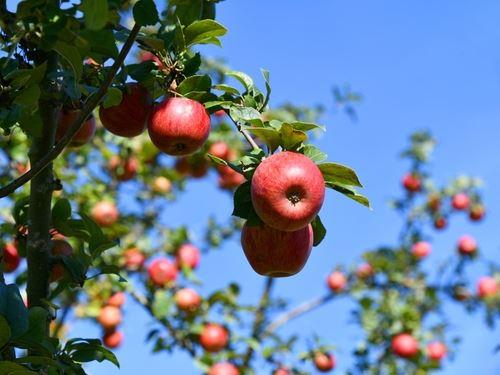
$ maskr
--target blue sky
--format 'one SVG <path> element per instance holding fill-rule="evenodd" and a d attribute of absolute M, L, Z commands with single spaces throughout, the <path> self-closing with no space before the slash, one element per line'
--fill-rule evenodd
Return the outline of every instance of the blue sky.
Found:
<path fill-rule="evenodd" d="M 425 261 L 430 269 L 450 253 L 458 236 L 467 232 L 478 238 L 482 251 L 492 259 L 498 259 L 499 245 L 498 230 L 500 199 L 496 194 L 500 189 L 498 142 L 500 138 L 500 28 L 498 24 L 500 5 L 497 1 L 355 1 L 348 2 L 336 0 L 302 1 L 231 0 L 218 5 L 218 19 L 231 30 L 223 40 L 223 49 L 207 48 L 209 55 L 226 58 L 232 67 L 258 77 L 260 67 L 270 70 L 273 89 L 271 105 L 290 101 L 297 104 L 326 104 L 328 111 L 323 123 L 327 125 L 327 133 L 318 142 L 328 153 L 330 160 L 347 164 L 355 168 L 366 187 L 364 193 L 370 197 L 374 210 L 369 211 L 334 193 L 328 193 L 321 216 L 329 232 L 326 239 L 313 253 L 305 269 L 298 276 L 278 281 L 275 292 L 295 303 L 325 293 L 324 279 L 333 265 L 357 262 L 360 252 L 378 245 L 394 243 L 400 226 L 399 218 L 387 205 L 388 200 L 399 193 L 399 180 L 407 165 L 396 157 L 413 130 L 429 128 L 440 141 L 431 165 L 433 171 L 443 183 L 461 173 L 482 176 L 486 182 L 485 193 L 488 215 L 484 225 L 472 226 L 463 219 L 456 219 L 448 230 L 433 239 L 434 253 Z M 125 309 L 125 344 L 117 353 L 123 366 L 121 372 L 106 363 L 89 366 L 91 374 L 133 374 L 147 369 L 147 373 L 197 374 L 189 357 L 183 354 L 151 356 L 149 347 L 143 343 L 149 320 L 142 310 L 129 301 Z M 491 354 L 498 341 L 498 332 L 487 330 L 477 313 L 471 319 L 459 309 L 448 307 L 454 332 L 465 338 L 453 362 L 446 361 L 442 374 L 500 374 L 500 356 Z M 304 318 L 291 323 L 283 332 L 320 332 L 327 341 L 337 346 L 338 373 L 342 373 L 351 363 L 350 351 L 360 336 L 354 326 L 348 324 L 350 304 L 339 299 Z M 243 300 L 256 301 L 263 279 L 250 271 L 237 240 L 203 258 L 199 276 L 207 282 L 206 291 L 235 279 L 243 285 Z M 216 190 L 216 176 L 212 175 L 208 180 L 190 183 L 187 194 L 169 208 L 170 224 L 188 223 L 201 230 L 207 216 L 212 212 L 222 219 L 231 213 L 229 196 Z M 331 85 L 347 82 L 366 97 L 358 109 L 359 121 L 353 124 L 343 115 L 333 111 Z M 99 334 L 96 326 L 77 323 L 74 334 L 88 337 Z M 469 274 L 474 281 L 485 270 L 479 266 Z"/>

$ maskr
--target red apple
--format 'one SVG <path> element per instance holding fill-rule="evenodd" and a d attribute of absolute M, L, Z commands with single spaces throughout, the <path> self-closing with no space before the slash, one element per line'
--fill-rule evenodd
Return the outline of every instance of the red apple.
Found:
<path fill-rule="evenodd" d="M 418 259 L 421 259 L 428 256 L 431 252 L 431 244 L 425 241 L 420 241 L 413 244 L 413 245 L 411 249 L 412 254 Z"/>
<path fill-rule="evenodd" d="M 154 178 L 153 185 L 153 191 L 156 193 L 161 194 L 165 194 L 171 192 L 172 188 L 172 184 L 170 180 L 168 178 L 161 176 Z"/>
<path fill-rule="evenodd" d="M 181 310 L 188 312 L 192 312 L 196 311 L 199 307 L 201 303 L 201 298 L 199 294 L 195 290 L 188 288 L 184 288 L 177 291 L 174 296 L 174 299 L 178 308 Z"/>
<path fill-rule="evenodd" d="M 225 110 L 221 109 L 213 113 L 213 115 L 220 118 L 221 117 L 225 116 L 226 114 Z"/>
<path fill-rule="evenodd" d="M 328 372 L 332 370 L 335 366 L 336 363 L 335 358 L 332 354 L 329 353 L 317 352 L 314 357 L 314 363 L 317 370 L 321 372 Z"/>
<path fill-rule="evenodd" d="M 445 218 L 441 216 L 441 217 L 436 218 L 434 222 L 434 227 L 439 230 L 443 229 L 447 226 L 447 222 Z"/>
<path fill-rule="evenodd" d="M 402 334 L 399 334 L 393 337 L 391 345 L 393 353 L 401 357 L 406 358 L 410 358 L 414 356 L 418 353 L 419 347 L 419 343 L 412 335 L 405 333 Z"/>
<path fill-rule="evenodd" d="M 209 370 L 208 375 L 239 375 L 239 371 L 238 371 L 237 367 L 230 363 L 226 362 L 221 362 L 212 366 Z"/>
<path fill-rule="evenodd" d="M 457 246 L 458 250 L 461 255 L 470 255 L 474 254 L 477 250 L 477 244 L 474 238 L 468 235 L 463 235 L 465 236 L 460 237 Z"/>
<path fill-rule="evenodd" d="M 117 292 L 110 296 L 110 297 L 107 302 L 107 305 L 112 306 L 119 308 L 121 308 L 124 304 L 126 300 L 126 298 L 125 293 L 121 292 Z"/>
<path fill-rule="evenodd" d="M 440 361 L 441 360 L 446 356 L 447 352 L 447 348 L 445 344 L 437 341 L 438 342 L 433 342 L 428 344 L 426 348 L 426 352 L 429 359 L 436 361 Z"/>
<path fill-rule="evenodd" d="M 137 248 L 130 248 L 125 251 L 123 255 L 124 255 L 125 265 L 126 269 L 130 271 L 136 271 L 142 268 L 143 265 L 145 261 L 145 255 Z"/>
<path fill-rule="evenodd" d="M 407 175 L 403 176 L 402 183 L 403 187 L 409 192 L 413 193 L 417 192 L 421 190 L 421 182 L 420 178 L 416 175 L 412 174 L 405 174 Z"/>
<path fill-rule="evenodd" d="M 71 245 L 66 241 L 64 236 L 60 235 L 54 235 L 52 241 L 52 245 L 51 252 L 52 256 L 69 256 L 73 253 L 73 249 Z M 51 283 L 52 282 L 59 280 L 64 276 L 65 270 L 64 265 L 60 263 L 55 263 L 52 267 L 49 279 Z"/>
<path fill-rule="evenodd" d="M 14 272 L 18 267 L 20 263 L 21 259 L 19 254 L 17 248 L 14 243 L 6 243 L 3 248 L 3 271 L 7 273 Z"/>
<path fill-rule="evenodd" d="M 452 198 L 452 207 L 457 210 L 464 210 L 468 208 L 470 203 L 470 200 L 467 194 L 463 193 L 457 193 L 459 194 L 455 194 Z"/>
<path fill-rule="evenodd" d="M 141 62 L 152 61 L 153 61 L 156 66 L 161 69 L 165 69 L 165 65 L 163 63 L 157 56 L 152 53 L 148 51 L 142 51 L 139 57 Z"/>
<path fill-rule="evenodd" d="M 111 332 L 106 332 L 103 337 L 103 342 L 105 346 L 109 348 L 114 349 L 120 346 L 123 341 L 123 333 L 119 331 L 113 331 Z"/>
<path fill-rule="evenodd" d="M 95 120 L 92 114 L 84 123 L 80 129 L 75 135 L 69 144 L 70 147 L 78 147 L 82 146 L 90 141 L 94 135 L 96 129 Z M 79 110 L 65 109 L 63 108 L 59 113 L 57 121 L 58 125 L 56 132 L 56 141 L 58 141 L 64 136 L 78 116 L 81 111 Z"/>
<path fill-rule="evenodd" d="M 116 135 L 123 137 L 131 138 L 140 135 L 146 127 L 148 118 L 152 107 L 151 104 L 152 100 L 147 90 L 139 84 L 127 84 L 126 89 L 123 93 L 122 101 L 118 105 L 106 108 L 101 104 L 99 111 L 99 116 L 104 128 Z"/>
<path fill-rule="evenodd" d="M 229 166 L 218 166 L 217 170 L 219 174 L 219 178 L 218 182 L 220 188 L 225 189 L 232 190 L 236 188 L 245 182 L 245 177 L 241 174 L 235 171 Z"/>
<path fill-rule="evenodd" d="M 259 274 L 272 277 L 286 277 L 291 276 L 297 273 L 303 268 L 309 257 L 312 248 L 313 240 L 313 232 L 310 224 L 306 227 L 293 232 L 285 232 L 274 229 L 264 224 L 259 226 L 249 226 L 245 224 L 242 230 L 241 237 L 241 242 L 244 253 L 252 268 Z"/>
<path fill-rule="evenodd" d="M 223 327 L 214 323 L 210 323 L 205 325 L 200 336 L 200 343 L 203 348 L 208 352 L 214 353 L 220 351 L 226 347 L 228 343 L 229 339 L 227 330 Z"/>
<path fill-rule="evenodd" d="M 102 327 L 103 327 L 105 331 L 111 331 L 115 329 L 122 321 L 122 314 L 119 308 L 112 306 L 106 306 L 102 307 L 98 316 L 97 320 Z"/>
<path fill-rule="evenodd" d="M 100 201 L 94 205 L 91 211 L 91 217 L 99 226 L 104 227 L 109 227 L 115 224 L 119 217 L 119 213 L 117 208 L 113 202 L 107 201 Z"/>
<path fill-rule="evenodd" d="M 472 221 L 481 221 L 485 214 L 485 209 L 483 205 L 479 204 L 474 204 L 470 209 L 469 216 Z"/>
<path fill-rule="evenodd" d="M 114 176 L 115 176 L 117 180 L 122 181 L 127 181 L 132 179 L 136 176 L 139 164 L 137 157 L 131 156 L 124 160 L 122 160 L 120 156 L 114 154 L 111 158 L 108 164 L 109 169 Z"/>
<path fill-rule="evenodd" d="M 357 267 L 356 272 L 357 277 L 361 279 L 365 279 L 374 275 L 374 270 L 372 266 L 368 263 L 362 263 Z"/>
<path fill-rule="evenodd" d="M 292 374 L 288 369 L 284 367 L 281 367 L 277 369 L 273 372 L 273 375 L 292 375 Z"/>
<path fill-rule="evenodd" d="M 178 266 L 186 266 L 192 269 L 196 269 L 200 261 L 201 255 L 200 251 L 197 247 L 192 244 L 187 243 L 180 246 L 177 252 L 177 258 L 176 258 Z"/>
<path fill-rule="evenodd" d="M 304 155 L 295 152 L 285 151 L 266 158 L 256 169 L 251 182 L 251 195 L 254 208 L 259 217 L 269 226 L 282 231 L 294 231 L 304 228 L 315 218 L 323 203 L 325 192 L 325 183 L 322 173 L 313 161 Z"/>
<path fill-rule="evenodd" d="M 189 162 L 187 157 L 181 157 L 177 159 L 174 166 L 175 170 L 181 175 L 185 175 L 189 174 L 190 170 L 190 167 Z"/>
<path fill-rule="evenodd" d="M 226 142 L 222 141 L 217 141 L 212 144 L 209 148 L 208 153 L 219 158 L 227 161 L 230 154 L 230 150 L 229 146 Z"/>
<path fill-rule="evenodd" d="M 439 194 L 435 193 L 432 193 L 428 195 L 427 205 L 432 212 L 438 212 L 441 206 L 441 199 Z"/>
<path fill-rule="evenodd" d="M 497 294 L 498 290 L 498 284 L 495 278 L 487 276 L 484 276 L 479 279 L 477 286 L 477 294 L 482 298 L 493 296 Z"/>
<path fill-rule="evenodd" d="M 338 293 L 344 289 L 347 283 L 347 280 L 345 276 L 342 272 L 338 271 L 333 271 L 327 278 L 327 284 L 331 291 L 336 292 Z"/>
<path fill-rule="evenodd" d="M 161 259 L 157 259 L 152 262 L 148 268 L 148 272 L 150 279 L 153 283 L 155 285 L 159 287 L 163 287 L 169 284 L 173 284 L 177 277 L 177 269 L 174 263 L 167 259 L 163 258 Z"/>
<path fill-rule="evenodd" d="M 210 130 L 210 118 L 204 106 L 198 102 L 185 98 L 172 97 L 165 100 L 154 108 L 150 117 L 148 125 L 148 132 L 153 143 L 159 149 L 169 155 L 185 155 L 190 154 L 200 149 L 208 137 Z"/>
<path fill-rule="evenodd" d="M 207 173 L 209 168 L 209 165 L 206 159 L 202 158 L 202 159 L 197 158 L 199 159 L 193 160 L 188 160 L 189 162 L 189 173 L 192 177 L 196 178 L 200 178 L 204 177 Z"/>

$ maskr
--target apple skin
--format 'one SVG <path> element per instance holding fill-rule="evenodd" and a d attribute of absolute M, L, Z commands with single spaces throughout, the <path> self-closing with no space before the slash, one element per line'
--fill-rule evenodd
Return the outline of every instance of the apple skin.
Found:
<path fill-rule="evenodd" d="M 206 324 L 201 333 L 200 338 L 200 343 L 204 350 L 211 353 L 215 353 L 220 351 L 226 347 L 229 340 L 229 336 L 227 330 L 219 324 L 211 323 Z"/>
<path fill-rule="evenodd" d="M 154 107 L 148 122 L 148 131 L 153 144 L 160 150 L 169 155 L 187 155 L 193 153 L 202 147 L 208 137 L 210 130 L 210 118 L 204 106 L 198 102 L 190 99 L 173 97 L 165 100 Z"/>
<path fill-rule="evenodd" d="M 233 190 L 245 182 L 245 177 L 241 174 L 235 171 L 229 166 L 219 166 L 217 169 L 219 176 L 218 184 L 221 189 Z"/>
<path fill-rule="evenodd" d="M 112 306 L 119 308 L 122 308 L 126 300 L 126 296 L 125 293 L 121 292 L 117 292 L 110 296 L 110 297 L 107 302 L 107 305 Z"/>
<path fill-rule="evenodd" d="M 75 135 L 69 144 L 69 147 L 73 147 L 75 148 L 80 147 L 86 144 L 91 140 L 95 133 L 96 127 L 94 116 L 90 116 L 83 124 L 79 131 Z M 60 139 L 64 136 L 78 116 L 81 111 L 77 110 L 67 109 L 63 108 L 59 113 L 57 121 L 58 125 L 56 132 L 56 141 L 60 141 Z"/>
<path fill-rule="evenodd" d="M 464 193 L 457 193 L 459 194 L 455 194 L 452 198 L 452 207 L 456 210 L 464 210 L 468 208 L 470 203 L 470 200 L 468 196 Z"/>
<path fill-rule="evenodd" d="M 429 343 L 426 347 L 426 353 L 429 359 L 436 361 L 440 361 L 441 360 L 446 356 L 447 352 L 447 348 L 445 344 L 441 342 L 437 341 L 435 342 Z"/>
<path fill-rule="evenodd" d="M 125 265 L 126 269 L 130 271 L 136 271 L 142 268 L 144 264 L 145 260 L 145 255 L 137 248 L 130 248 L 125 251 L 123 255 L 124 255 Z"/>
<path fill-rule="evenodd" d="M 417 340 L 411 335 L 406 333 L 402 333 L 397 335 L 392 338 L 391 346 L 393 353 L 400 357 L 405 358 L 410 358 L 414 356 L 418 353 L 419 348 L 419 344 Z"/>
<path fill-rule="evenodd" d="M 51 252 L 52 256 L 69 256 L 73 253 L 73 249 L 71 245 L 64 239 L 64 236 L 59 235 L 55 235 L 52 240 L 52 245 Z M 65 270 L 64 266 L 60 263 L 55 263 L 52 267 L 49 279 L 50 283 L 59 280 L 64 276 Z"/>
<path fill-rule="evenodd" d="M 114 154 L 111 158 L 108 164 L 109 169 L 114 176 L 115 176 L 118 181 L 128 181 L 132 179 L 136 176 L 139 165 L 137 158 L 133 156 L 131 156 L 124 160 L 122 160 L 120 156 Z"/>
<path fill-rule="evenodd" d="M 239 371 L 238 371 L 237 367 L 230 363 L 226 362 L 221 362 L 216 364 L 211 367 L 208 373 L 208 375 L 239 375 Z"/>
<path fill-rule="evenodd" d="M 149 277 L 153 284 L 159 287 L 163 287 L 169 284 L 173 284 L 176 280 L 178 271 L 174 263 L 167 259 L 164 258 L 160 259 L 156 259 L 149 265 L 148 270 Z"/>
<path fill-rule="evenodd" d="M 447 222 L 446 218 L 443 217 L 439 217 L 435 219 L 434 224 L 435 229 L 441 230 L 446 228 L 447 224 Z"/>
<path fill-rule="evenodd" d="M 323 372 L 328 372 L 332 370 L 335 366 L 335 357 L 331 354 L 329 353 L 325 353 L 319 352 L 315 354 L 314 359 L 314 364 L 318 371 Z"/>
<path fill-rule="evenodd" d="M 230 148 L 229 146 L 226 142 L 222 141 L 217 141 L 212 144 L 209 148 L 208 153 L 219 158 L 227 161 L 230 155 Z"/>
<path fill-rule="evenodd" d="M 183 311 L 188 312 L 194 312 L 198 309 L 200 305 L 202 300 L 199 294 L 194 290 L 190 288 L 184 288 L 177 291 L 174 296 L 174 299 L 178 308 Z"/>
<path fill-rule="evenodd" d="M 171 181 L 167 178 L 163 176 L 159 176 L 154 179 L 153 184 L 153 191 L 158 194 L 166 194 L 172 191 L 172 185 Z"/>
<path fill-rule="evenodd" d="M 365 279 L 370 277 L 374 275 L 374 270 L 370 263 L 362 263 L 357 267 L 356 272 L 357 277 L 361 279 Z"/>
<path fill-rule="evenodd" d="M 4 245 L 3 252 L 3 262 L 4 272 L 9 273 L 14 272 L 18 267 L 21 261 L 21 258 L 18 252 L 16 245 L 13 243 L 8 243 Z"/>
<path fill-rule="evenodd" d="M 91 211 L 91 217 L 99 226 L 104 227 L 109 227 L 115 224 L 119 218 L 119 213 L 117 208 L 113 202 L 107 201 L 100 201 L 94 205 Z"/>
<path fill-rule="evenodd" d="M 428 256 L 431 252 L 432 249 L 431 244 L 425 241 L 419 241 L 412 245 L 411 251 L 414 257 L 418 259 L 421 259 Z"/>
<path fill-rule="evenodd" d="M 498 290 L 498 284 L 495 278 L 487 276 L 485 276 L 480 278 L 477 284 L 477 293 L 480 298 L 483 298 L 493 296 L 497 294 Z"/>
<path fill-rule="evenodd" d="M 98 316 L 97 320 L 104 330 L 109 332 L 115 329 L 122 321 L 122 314 L 119 308 L 112 306 L 106 306 L 102 307 Z"/>
<path fill-rule="evenodd" d="M 313 161 L 304 155 L 294 152 L 284 151 L 266 158 L 256 169 L 251 182 L 251 197 L 254 208 L 259 217 L 269 226 L 282 231 L 295 231 L 306 227 L 315 217 L 323 204 L 325 192 L 325 183 L 322 173 Z"/>
<path fill-rule="evenodd" d="M 226 114 L 226 112 L 222 109 L 220 109 L 213 113 L 213 115 L 220 118 L 225 116 Z"/>
<path fill-rule="evenodd" d="M 427 205 L 429 209 L 433 212 L 438 212 L 441 206 L 441 199 L 439 194 L 435 193 L 430 193 L 427 200 Z"/>
<path fill-rule="evenodd" d="M 338 271 L 333 271 L 327 278 L 327 284 L 330 290 L 337 293 L 343 291 L 347 283 L 347 280 L 345 276 L 342 272 Z"/>
<path fill-rule="evenodd" d="M 147 90 L 139 84 L 127 84 L 125 92 L 123 92 L 122 100 L 118 105 L 106 108 L 101 104 L 99 111 L 99 116 L 103 126 L 109 131 L 115 135 L 128 138 L 132 138 L 139 135 L 145 130 L 152 107 L 152 100 Z"/>
<path fill-rule="evenodd" d="M 313 230 L 310 224 L 306 227 L 294 232 L 286 232 L 277 230 L 264 224 L 259 226 L 249 226 L 245 223 L 241 233 L 241 242 L 244 253 L 251 267 L 260 275 L 274 277 L 286 277 L 291 276 L 301 271 L 308 259 L 313 245 Z"/>
<path fill-rule="evenodd" d="M 122 344 L 124 336 L 122 332 L 118 331 L 114 331 L 110 332 L 106 332 L 104 335 L 102 340 L 104 345 L 109 348 L 114 349 L 118 347 Z"/>
<path fill-rule="evenodd" d="M 477 245 L 476 240 L 472 237 L 468 235 L 463 235 L 465 236 L 460 237 L 458 241 L 457 247 L 458 251 L 461 255 L 471 255 L 477 252 Z"/>
<path fill-rule="evenodd" d="M 472 221 L 478 221 L 482 220 L 485 214 L 485 209 L 483 205 L 479 204 L 475 204 L 470 208 L 469 217 Z"/>
<path fill-rule="evenodd" d="M 273 375 L 292 375 L 292 374 L 287 368 L 281 367 L 277 369 L 273 372 Z"/>
<path fill-rule="evenodd" d="M 152 53 L 148 51 L 145 51 L 141 53 L 139 57 L 141 62 L 153 61 L 153 62 L 157 67 L 161 69 L 165 69 L 165 65 L 163 63 L 157 56 Z"/>
<path fill-rule="evenodd" d="M 201 252 L 197 247 L 192 244 L 187 243 L 180 246 L 177 252 L 176 260 L 179 267 L 186 266 L 192 269 L 194 269 L 198 267 L 201 257 Z"/>
<path fill-rule="evenodd" d="M 415 175 L 411 174 L 407 174 L 403 176 L 402 180 L 402 184 L 403 186 L 408 192 L 413 193 L 419 192 L 421 189 L 421 181 L 419 177 Z"/>

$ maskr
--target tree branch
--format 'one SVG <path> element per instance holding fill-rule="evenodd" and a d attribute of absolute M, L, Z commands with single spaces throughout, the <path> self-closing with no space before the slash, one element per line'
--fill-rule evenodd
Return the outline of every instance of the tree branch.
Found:
<path fill-rule="evenodd" d="M 133 44 L 140 30 L 140 26 L 136 23 L 131 31 L 118 56 L 111 68 L 105 80 L 97 92 L 91 96 L 82 109 L 79 115 L 59 142 L 52 147 L 45 155 L 32 164 L 31 169 L 19 177 L 0 189 L 0 198 L 7 196 L 42 172 L 65 148 L 80 129 L 87 118 L 98 105 L 106 93 L 120 67 L 123 63 Z"/>
<path fill-rule="evenodd" d="M 226 112 L 227 116 L 229 117 L 236 127 L 237 129 L 243 136 L 246 140 L 251 146 L 254 150 L 260 150 L 260 148 L 248 132 L 242 128 L 242 125 L 238 122 L 237 122 L 232 118 L 228 112 Z"/>

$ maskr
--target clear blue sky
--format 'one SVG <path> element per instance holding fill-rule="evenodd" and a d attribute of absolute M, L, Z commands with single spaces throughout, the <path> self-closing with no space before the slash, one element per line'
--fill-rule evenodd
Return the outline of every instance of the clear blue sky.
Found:
<path fill-rule="evenodd" d="M 498 236 L 500 179 L 498 149 L 500 137 L 500 4 L 494 0 L 471 1 L 343 1 L 335 0 L 305 1 L 231 0 L 218 5 L 218 19 L 231 30 L 223 40 L 223 49 L 207 48 L 211 55 L 226 58 L 232 67 L 258 77 L 260 67 L 270 69 L 273 88 L 271 105 L 289 101 L 300 104 L 324 103 L 329 109 L 324 122 L 329 130 L 319 143 L 329 154 L 331 160 L 348 164 L 356 169 L 366 187 L 365 192 L 371 199 L 375 211 L 369 211 L 334 193 L 328 193 L 321 217 L 330 231 L 321 246 L 315 249 L 304 271 L 298 276 L 278 281 L 276 292 L 296 303 L 325 292 L 324 278 L 334 265 L 355 263 L 363 250 L 382 244 L 393 244 L 400 226 L 398 218 L 386 202 L 399 192 L 399 180 L 407 165 L 397 157 L 409 134 L 416 129 L 429 128 L 440 141 L 433 163 L 433 170 L 443 182 L 463 172 L 484 177 L 488 216 L 484 225 L 472 226 L 462 219 L 456 219 L 448 230 L 434 240 L 434 253 L 426 261 L 431 268 L 452 251 L 456 238 L 465 232 L 478 237 L 483 252 L 498 260 L 500 240 Z M 107 365 L 99 364 L 88 367 L 92 374 L 125 374 L 146 373 L 197 374 L 189 357 L 183 354 L 151 356 L 149 346 L 144 344 L 144 335 L 149 321 L 146 315 L 130 301 L 126 304 L 125 341 L 123 348 L 117 351 L 122 365 L 121 373 Z M 499 340 L 498 331 L 488 331 L 477 314 L 471 318 L 454 308 L 449 308 L 454 332 L 464 337 L 454 362 L 447 361 L 442 374 L 500 374 L 500 355 L 493 356 L 492 351 Z M 284 331 L 319 332 L 331 343 L 337 345 L 338 374 L 352 363 L 350 353 L 353 345 L 360 336 L 355 327 L 348 324 L 350 305 L 341 299 L 292 324 Z M 250 270 L 237 241 L 232 241 L 220 251 L 203 258 L 199 276 L 207 282 L 207 288 L 224 285 L 230 280 L 238 280 L 243 286 L 243 299 L 250 302 L 256 299 L 264 280 Z M 212 175 L 208 180 L 190 183 L 187 194 L 169 208 L 170 224 L 189 223 L 200 230 L 210 212 L 224 219 L 231 211 L 229 196 L 216 190 L 216 176 Z M 364 94 L 365 100 L 358 110 L 360 121 L 353 124 L 344 116 L 332 111 L 331 84 L 345 82 Z M 88 324 L 78 324 L 74 333 L 86 337 L 98 335 L 98 328 Z M 474 281 L 484 270 L 479 266 L 470 275 Z"/>

